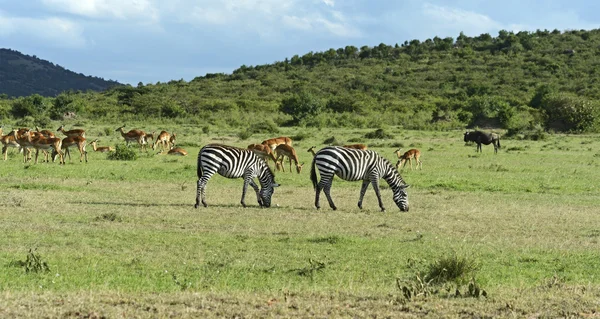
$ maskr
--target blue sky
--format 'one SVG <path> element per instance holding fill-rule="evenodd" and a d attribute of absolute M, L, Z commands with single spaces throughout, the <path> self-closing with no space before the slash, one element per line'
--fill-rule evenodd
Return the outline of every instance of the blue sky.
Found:
<path fill-rule="evenodd" d="M 310 51 L 319 51 L 351 45 L 355 46 L 402 43 L 407 40 L 450 36 L 456 38 L 461 31 L 472 37 L 486 32 L 496 37 L 499 30 L 518 31 L 588 29 L 600 28 L 600 1 L 588 0 L 555 1 L 477 0 L 418 1 L 348 0 L 54 0 L 0 0 L 0 48 L 9 48 L 50 61 L 76 72 L 132 84 L 163 82 L 175 79 L 190 80 L 197 76 L 218 72 L 230 73 L 241 65 L 256 65 L 281 61 L 296 54 L 302 55 Z"/>

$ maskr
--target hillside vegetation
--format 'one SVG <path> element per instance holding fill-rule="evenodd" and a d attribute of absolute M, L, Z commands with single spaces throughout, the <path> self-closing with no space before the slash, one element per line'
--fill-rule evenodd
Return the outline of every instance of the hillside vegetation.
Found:
<path fill-rule="evenodd" d="M 107 81 L 101 78 L 85 75 L 68 70 L 60 66 L 34 56 L 26 55 L 14 50 L 6 49 L 0 49 L 0 92 L 4 97 L 13 96 L 25 96 L 36 94 L 53 97 L 64 91 L 71 90 L 84 90 L 103 91 L 110 87 L 121 84 L 115 81 Z"/>
<path fill-rule="evenodd" d="M 242 128 L 250 133 L 271 131 L 279 126 L 348 127 L 362 128 L 398 125 L 408 129 L 442 130 L 469 127 L 498 128 L 507 130 L 509 134 L 531 131 L 597 132 L 600 112 L 598 78 L 600 71 L 600 30 L 586 30 L 518 32 L 500 31 L 496 37 L 485 33 L 472 38 L 461 33 L 457 38 L 440 38 L 406 41 L 401 44 L 341 48 L 295 56 L 267 65 L 241 66 L 230 74 L 205 74 L 190 81 L 174 80 L 167 83 L 143 84 L 115 87 L 103 92 L 64 92 L 53 98 L 30 96 L 25 98 L 0 100 L 0 118 L 21 118 L 28 115 L 28 122 L 46 123 L 49 118 L 58 119 L 66 112 L 74 112 L 79 116 L 110 121 L 126 119 L 163 121 L 170 118 L 183 123 Z"/>

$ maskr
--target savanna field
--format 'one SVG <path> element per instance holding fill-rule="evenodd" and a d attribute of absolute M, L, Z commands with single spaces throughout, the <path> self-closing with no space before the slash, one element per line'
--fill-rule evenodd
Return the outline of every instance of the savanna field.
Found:
<path fill-rule="evenodd" d="M 501 149 L 496 156 L 491 145 L 484 145 L 482 154 L 463 142 L 463 131 L 410 131 L 395 127 L 385 128 L 394 138 L 370 139 L 364 137 L 375 129 L 324 129 L 282 128 L 278 135 L 255 134 L 243 140 L 235 131 L 203 131 L 200 126 L 179 124 L 166 128 L 150 124 L 128 125 L 148 131 L 167 129 L 177 133 L 177 144 L 190 154 L 185 157 L 161 155 L 154 151 L 142 152 L 132 145 L 139 158 L 133 161 L 107 160 L 107 154 L 95 153 L 88 144 L 89 163 L 80 163 L 77 149 L 71 149 L 72 160 L 62 167 L 56 163 L 22 164 L 22 156 L 12 149 L 0 167 L 2 199 L 0 209 L 0 317 L 99 318 L 249 318 L 282 317 L 420 318 L 489 317 L 511 318 L 596 317 L 600 311 L 600 204 L 600 136 L 547 134 L 536 140 L 501 138 Z M 332 136 L 337 143 L 361 142 L 396 164 L 395 149 L 419 148 L 424 169 L 412 170 L 407 165 L 400 174 L 408 184 L 409 212 L 401 212 L 392 200 L 392 193 L 384 180 L 380 181 L 386 212 L 381 212 L 371 185 L 367 191 L 361 211 L 357 206 L 361 183 L 333 179 L 332 196 L 338 209 L 333 212 L 322 193 L 320 210 L 314 209 L 315 194 L 309 177 L 312 155 L 306 151 L 313 145 L 317 150 L 329 144 Z M 246 196 L 247 209 L 240 205 L 243 180 L 212 176 L 205 195 L 209 206 L 195 209 L 197 151 L 205 144 L 220 143 L 241 147 L 280 135 L 295 137 L 293 145 L 304 167 L 300 174 L 288 172 L 289 164 L 285 161 L 286 172 L 274 172 L 279 186 L 273 195 L 271 208 L 259 208 L 254 193 L 250 188 Z M 99 138 L 99 145 L 114 146 L 124 142 L 112 124 L 86 127 L 88 140 Z"/>

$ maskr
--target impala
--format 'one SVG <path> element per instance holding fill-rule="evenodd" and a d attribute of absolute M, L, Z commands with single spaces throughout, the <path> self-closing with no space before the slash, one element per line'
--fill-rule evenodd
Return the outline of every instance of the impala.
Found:
<path fill-rule="evenodd" d="M 54 133 L 49 130 L 40 130 L 38 126 L 34 127 L 36 128 L 37 133 L 39 133 L 43 135 L 43 136 L 47 138 L 51 138 L 56 137 Z"/>
<path fill-rule="evenodd" d="M 44 153 L 45 161 L 49 163 L 48 152 L 50 150 L 54 150 L 60 157 L 60 163 L 64 164 L 64 157 L 62 152 L 61 147 L 62 142 L 60 138 L 47 138 L 40 134 L 39 134 L 32 138 L 32 134 L 31 130 L 27 130 L 24 134 L 24 136 L 31 145 L 36 149 L 35 162 L 37 165 L 38 161 L 39 152 L 41 149 Z"/>
<path fill-rule="evenodd" d="M 17 141 L 15 137 L 15 132 L 17 131 L 12 131 L 8 134 L 3 136 L 0 136 L 0 141 L 2 144 L 2 152 L 4 161 L 8 160 L 7 159 L 7 155 L 8 149 L 9 147 L 13 147 L 19 149 L 19 151 L 21 151 L 21 147 L 19 143 Z"/>
<path fill-rule="evenodd" d="M 108 146 L 97 146 L 97 142 L 99 142 L 99 140 L 97 138 L 90 143 L 92 146 L 94 151 L 97 152 L 112 152 L 116 150 L 112 147 Z"/>
<path fill-rule="evenodd" d="M 289 162 L 290 166 L 290 172 L 292 172 L 292 159 L 295 163 L 296 169 L 298 174 L 300 174 L 304 163 L 300 164 L 299 163 L 298 157 L 294 148 L 289 145 L 285 144 L 281 144 L 276 147 L 275 152 L 277 155 L 277 159 L 276 164 L 281 158 L 281 168 L 283 172 L 285 172 L 283 164 L 285 157 L 288 157 Z"/>
<path fill-rule="evenodd" d="M 146 148 L 145 132 L 140 130 L 137 130 L 133 129 L 126 133 L 124 130 L 125 125 L 114 130 L 120 132 L 123 138 L 124 138 L 127 145 L 132 142 L 137 142 L 140 146 L 140 150 L 145 150 Z"/>
<path fill-rule="evenodd" d="M 80 136 L 85 137 L 85 130 L 81 129 L 73 129 L 65 132 L 64 125 L 61 125 L 58 129 L 58 130 L 56 131 L 61 132 L 67 136 L 67 137 L 76 136 Z"/>
<path fill-rule="evenodd" d="M 88 157 L 86 149 L 86 143 L 87 143 L 85 138 L 81 136 L 75 136 L 73 137 L 67 137 L 62 140 L 62 149 L 65 150 L 65 157 L 67 156 L 69 157 L 69 161 L 71 161 L 70 150 L 69 152 L 69 147 L 76 146 L 77 146 L 78 149 L 80 154 L 80 162 L 84 162 L 83 161 L 84 156 L 86 164 L 88 161 Z M 62 164 L 65 164 L 63 160 Z"/>
<path fill-rule="evenodd" d="M 285 144 L 291 146 L 292 144 L 292 140 L 288 137 L 276 137 L 278 138 L 269 139 L 265 140 L 261 143 L 270 147 L 273 152 L 277 146 L 283 144 Z"/>
<path fill-rule="evenodd" d="M 154 151 L 159 143 L 160 143 L 163 152 L 170 148 L 171 135 L 166 131 L 161 131 L 158 136 L 156 140 L 157 141 L 153 143 L 152 148 Z"/>
<path fill-rule="evenodd" d="M 412 164 L 412 160 L 413 158 L 416 162 L 416 166 L 418 170 L 420 165 L 422 170 L 422 163 L 420 159 L 421 153 L 418 149 L 411 149 L 403 153 L 401 153 L 401 148 L 400 148 L 394 152 L 398 157 L 398 161 L 396 165 L 397 170 L 404 162 L 404 165 L 402 169 L 405 167 L 407 162 L 410 163 L 411 171 L 413 168 Z"/>
<path fill-rule="evenodd" d="M 155 131 L 151 132 L 153 133 L 145 133 L 145 140 L 147 144 L 153 143 L 155 134 Z"/>
<path fill-rule="evenodd" d="M 269 159 L 273 160 L 273 161 L 277 166 L 277 159 L 274 154 L 270 147 L 264 144 L 249 144 L 247 148 L 253 151 L 256 155 L 264 160 L 268 164 Z"/>
<path fill-rule="evenodd" d="M 29 160 L 31 160 L 31 150 L 29 149 L 33 148 L 33 145 L 28 137 L 31 137 L 30 129 L 26 128 L 21 128 L 19 129 L 14 129 L 12 133 L 15 138 L 15 140 L 19 145 L 21 148 L 23 152 L 23 162 L 25 163 Z"/>
<path fill-rule="evenodd" d="M 350 145 L 345 145 L 342 147 L 348 148 L 364 150 L 367 150 L 367 146 L 364 144 L 348 144 Z"/>
<path fill-rule="evenodd" d="M 188 154 L 188 153 L 185 149 L 178 147 L 171 147 L 167 154 L 169 155 L 182 156 L 187 156 Z"/>

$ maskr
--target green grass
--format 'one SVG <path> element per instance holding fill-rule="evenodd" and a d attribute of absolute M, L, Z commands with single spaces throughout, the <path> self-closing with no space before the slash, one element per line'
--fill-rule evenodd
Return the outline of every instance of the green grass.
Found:
<path fill-rule="evenodd" d="M 233 131 L 209 137 L 200 128 L 176 127 L 179 143 L 189 151 L 187 158 L 142 153 L 135 161 L 108 161 L 105 154 L 89 152 L 89 163 L 45 164 L 23 164 L 15 150 L 1 166 L 0 251 L 0 315 L 65 317 L 90 315 L 149 317 L 207 317 L 307 317 L 361 317 L 369 315 L 400 317 L 489 316 L 493 317 L 568 316 L 598 312 L 600 292 L 599 244 L 600 232 L 600 199 L 597 183 L 600 178 L 600 142 L 596 136 L 575 136 L 551 135 L 544 141 L 502 140 L 502 150 L 495 156 L 491 146 L 483 146 L 483 154 L 475 154 L 475 146 L 464 146 L 461 132 L 422 132 L 387 129 L 396 138 L 387 140 L 361 140 L 394 163 L 396 144 L 417 145 L 422 150 L 423 171 L 403 170 L 402 175 L 409 185 L 410 212 L 399 212 L 384 181 L 382 194 L 387 211 L 381 214 L 373 190 L 368 190 L 361 211 L 357 206 L 360 184 L 335 180 L 331 194 L 339 210 L 331 211 L 323 195 L 321 211 L 314 209 L 314 195 L 307 165 L 301 174 L 275 173 L 279 186 L 273 196 L 273 208 L 260 209 L 252 191 L 247 194 L 248 209 L 240 206 L 242 181 L 215 176 L 208 182 L 207 193 L 208 208 L 194 209 L 196 185 L 196 154 L 203 144 L 217 141 L 242 147 L 272 136 L 254 135 L 251 140 L 239 141 Z M 477 266 L 472 275 L 489 297 L 471 298 L 440 294 L 406 300 L 396 281 L 413 281 L 416 265 L 439 265 L 449 256 L 466 256 Z M 333 135 L 344 141 L 363 136 L 372 130 L 305 130 L 299 128 L 282 130 L 281 135 L 304 135 L 303 140 L 294 143 L 301 161 L 310 165 L 312 157 L 306 150 Z M 31 248 L 49 268 L 50 272 L 27 273 L 18 261 L 25 261 Z M 121 142 L 119 135 L 103 136 L 102 145 L 114 145 Z M 102 132 L 102 126 L 90 130 Z"/>

